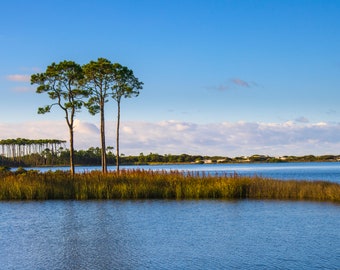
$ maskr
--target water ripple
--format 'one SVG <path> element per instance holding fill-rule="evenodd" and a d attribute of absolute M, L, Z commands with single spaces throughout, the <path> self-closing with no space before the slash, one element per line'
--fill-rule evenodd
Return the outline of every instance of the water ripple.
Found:
<path fill-rule="evenodd" d="M 322 203 L 263 201 L 103 201 L 79 202 L 75 201 L 50 201 L 46 202 L 0 202 L 0 261 L 1 269 L 185 269 L 340 269 L 340 216 L 339 205 Z"/>

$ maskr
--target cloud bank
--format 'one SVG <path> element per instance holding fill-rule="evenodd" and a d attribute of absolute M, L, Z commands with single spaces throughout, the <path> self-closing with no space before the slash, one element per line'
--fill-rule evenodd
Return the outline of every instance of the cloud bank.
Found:
<path fill-rule="evenodd" d="M 274 156 L 293 155 L 307 155 L 340 154 L 340 123 L 304 123 L 292 121 L 281 123 L 221 122 L 223 123 L 200 124 L 170 120 L 159 122 L 121 122 L 121 153 L 128 155 L 139 155 L 139 153 L 179 154 L 183 153 L 207 155 L 219 155 L 232 157 L 246 155 L 261 154 Z M 51 138 L 68 140 L 68 130 L 64 121 L 40 121 L 16 124 L 0 123 L 0 139 L 23 137 L 23 138 L 36 139 Z M 83 122 L 77 120 L 75 126 L 75 149 L 86 149 L 100 145 L 98 124 Z M 106 134 L 108 146 L 115 146 L 115 122 L 106 122 L 107 130 Z"/>

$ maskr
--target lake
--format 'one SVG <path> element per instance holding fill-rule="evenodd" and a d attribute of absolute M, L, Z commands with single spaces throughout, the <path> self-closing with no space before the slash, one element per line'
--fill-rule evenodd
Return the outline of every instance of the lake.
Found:
<path fill-rule="evenodd" d="M 53 201 L 31 202 L 0 202 L 0 269 L 168 269 L 340 269 L 340 206 L 335 204 L 304 202 L 266 201 L 212 201 L 166 201 L 151 200 L 147 201 Z"/>
<path fill-rule="evenodd" d="M 335 269 L 340 270 L 340 205 L 331 203 L 252 200 L 224 201 L 220 200 L 178 201 L 157 200 L 125 201 L 52 201 L 30 202 L 0 202 L 0 269 L 171 269 Z M 203 164 L 140 166 L 127 166 L 121 168 L 130 169 L 161 170 L 176 170 L 210 174 L 225 174 L 256 175 L 281 179 L 323 180 L 340 182 L 340 163 L 291 163 L 269 164 Z M 99 169 L 99 167 L 77 167 L 77 171 L 81 172 Z M 40 170 L 69 169 L 68 168 L 36 168 Z"/>
<path fill-rule="evenodd" d="M 121 166 L 121 169 L 133 169 L 156 170 L 165 170 L 163 171 L 177 170 L 185 172 L 191 172 L 222 175 L 227 174 L 232 174 L 236 173 L 240 175 L 244 175 L 251 176 L 256 175 L 270 178 L 286 180 L 322 180 L 340 183 L 340 162 L 298 162 L 296 163 L 263 163 L 229 164 L 173 164 L 153 165 L 131 166 Z M 76 172 L 84 172 L 94 170 L 101 170 L 100 166 L 76 166 Z M 41 167 L 37 168 L 30 168 L 42 171 L 62 169 L 63 170 L 69 170 L 69 167 Z M 115 170 L 115 166 L 109 166 L 108 170 Z"/>

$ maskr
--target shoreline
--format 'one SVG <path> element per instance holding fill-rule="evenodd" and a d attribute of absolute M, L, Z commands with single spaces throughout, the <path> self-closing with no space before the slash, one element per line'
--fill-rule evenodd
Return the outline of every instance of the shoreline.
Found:
<path fill-rule="evenodd" d="M 191 155 L 184 154 L 178 155 L 161 155 L 150 153 L 149 155 L 131 156 L 120 156 L 120 165 L 125 166 L 150 165 L 171 165 L 194 164 L 247 164 L 276 163 L 319 162 L 340 162 L 340 155 L 324 155 L 316 156 L 312 155 L 298 156 L 284 156 L 276 157 L 265 155 L 258 155 L 234 157 L 233 158 L 222 156 L 213 156 Z M 60 167 L 69 166 L 69 161 L 56 156 L 49 156 L 48 158 L 40 156 L 38 160 L 32 161 L 29 156 L 15 157 L 17 158 L 0 156 L 0 167 L 14 167 L 12 168 L 25 167 L 29 168 L 36 167 Z M 87 160 L 86 155 L 81 157 L 77 156 L 75 162 L 76 166 L 101 166 L 101 160 L 100 156 L 91 157 L 92 161 Z M 108 156 L 108 161 L 107 159 L 108 166 L 115 166 L 116 162 L 114 156 Z M 76 150 L 76 156 L 78 152 Z"/>
<path fill-rule="evenodd" d="M 319 160 L 301 161 L 297 160 L 296 161 L 292 161 L 270 162 L 253 161 L 235 162 L 214 162 L 210 163 L 190 162 L 159 162 L 137 163 L 129 163 L 125 164 L 123 163 L 119 165 L 122 166 L 148 166 L 171 165 L 200 165 L 200 164 L 209 166 L 210 165 L 214 165 L 221 164 L 219 165 L 228 164 L 272 164 L 279 163 L 277 164 L 283 163 L 281 164 L 290 163 L 328 163 L 326 162 L 335 163 L 340 163 L 340 161 L 338 160 Z M 26 166 L 4 166 L 0 165 L 0 169 L 3 168 L 7 168 L 11 169 L 18 168 L 48 168 L 69 167 L 69 165 L 67 164 L 62 164 L 58 165 L 48 165 Z M 75 167 L 99 167 L 102 165 L 98 164 L 75 164 Z M 106 166 L 110 167 L 114 167 L 117 165 L 115 164 L 109 164 Z"/>

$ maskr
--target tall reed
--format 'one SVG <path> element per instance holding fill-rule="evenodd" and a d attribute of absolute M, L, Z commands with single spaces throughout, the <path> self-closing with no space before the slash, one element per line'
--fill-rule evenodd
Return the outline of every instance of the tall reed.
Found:
<path fill-rule="evenodd" d="M 234 175 L 215 176 L 195 173 L 185 173 L 174 171 L 122 170 L 119 174 L 112 172 L 105 174 L 97 171 L 78 173 L 73 176 L 67 172 L 61 171 L 40 173 L 36 171 L 30 171 L 19 174 L 5 174 L 0 177 L 0 200 L 51 200 L 55 199 L 74 200 L 109 199 L 225 199 L 268 199 L 291 200 L 306 200 L 340 202 L 340 184 L 322 181 L 288 181 L 276 180 L 254 176 L 253 177 Z"/>

